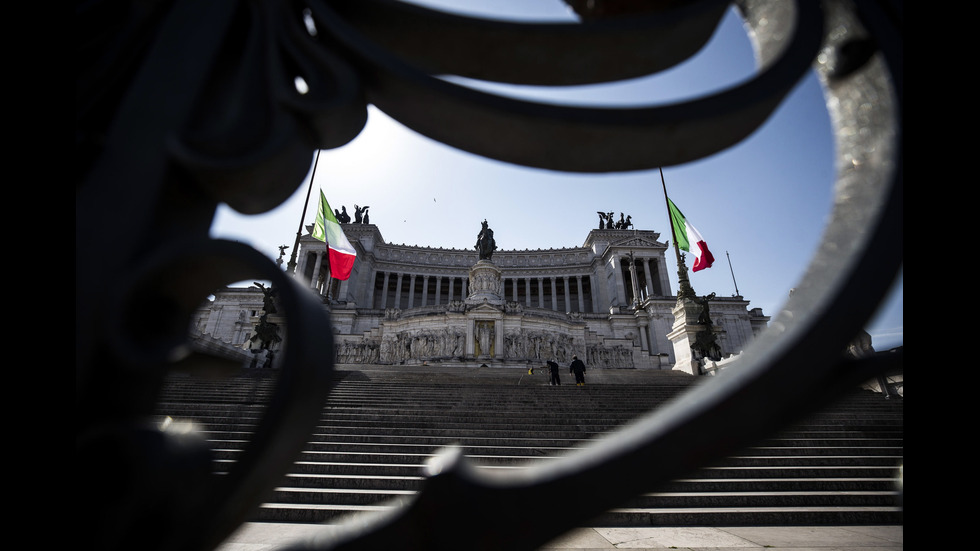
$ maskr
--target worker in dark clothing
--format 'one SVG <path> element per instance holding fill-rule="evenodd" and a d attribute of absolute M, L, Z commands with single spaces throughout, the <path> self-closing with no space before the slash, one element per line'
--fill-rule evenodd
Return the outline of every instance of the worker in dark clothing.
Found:
<path fill-rule="evenodd" d="M 585 383 L 584 375 L 586 371 L 586 366 L 582 361 L 578 359 L 577 355 L 573 355 L 572 361 L 570 365 L 570 373 L 574 373 L 576 381 L 576 386 L 583 386 Z"/>
<path fill-rule="evenodd" d="M 560 378 L 559 373 L 560 369 L 560 365 L 556 362 L 552 360 L 548 360 L 547 364 L 550 369 L 550 377 L 551 375 L 550 384 L 553 386 L 560 386 Z"/>

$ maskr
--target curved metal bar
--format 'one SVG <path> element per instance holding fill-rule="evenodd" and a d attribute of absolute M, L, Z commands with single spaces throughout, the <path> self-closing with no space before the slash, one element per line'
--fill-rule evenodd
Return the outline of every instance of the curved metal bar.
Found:
<path fill-rule="evenodd" d="M 822 18 L 817 2 L 786 2 L 777 3 L 769 13 L 769 24 L 782 30 L 786 36 L 769 44 L 779 55 L 766 57 L 760 74 L 744 83 L 716 94 L 672 105 L 644 108 L 607 108 L 567 107 L 516 100 L 481 92 L 435 78 L 369 40 L 323 3 L 310 5 L 317 24 L 345 47 L 365 77 L 369 101 L 404 125 L 435 140 L 481 156 L 529 167 L 576 172 L 621 172 L 678 164 L 703 158 L 735 144 L 759 128 L 809 68 L 822 42 Z"/>
<path fill-rule="evenodd" d="M 280 307 L 288 319 L 276 390 L 244 453 L 225 476 L 200 479 L 193 487 L 175 486 L 183 506 L 152 521 L 169 527 L 155 544 L 160 549 L 213 548 L 245 521 L 295 458 L 309 436 L 330 389 L 334 354 L 332 339 L 323 339 L 331 327 L 328 313 L 314 295 L 256 251 L 240 244 L 224 241 L 195 241 L 187 243 L 175 243 L 153 255 L 121 283 L 123 287 L 112 305 L 111 346 L 121 368 L 113 387 L 127 388 L 126 397 L 142 386 L 145 390 L 137 393 L 140 403 L 153 405 L 152 393 L 167 370 L 186 369 L 188 362 L 214 372 L 215 363 L 198 361 L 184 344 L 190 315 L 213 289 L 250 278 L 268 280 L 277 290 Z M 90 454 L 95 443 L 103 443 L 104 426 L 100 422 L 93 431 L 85 431 L 78 437 L 79 456 Z M 142 515 L 158 514 L 150 504 L 143 509 L 128 512 L 143 525 Z M 189 460 L 179 448 L 170 458 L 187 471 Z M 205 463 L 194 468 L 209 473 L 210 459 L 191 447 L 194 456 Z M 130 474 L 142 486 L 141 477 L 160 476 L 131 466 Z M 139 495 L 125 499 L 133 509 L 140 509 Z M 111 485 L 113 478 L 100 481 Z"/>
<path fill-rule="evenodd" d="M 93 107 L 92 120 L 80 121 L 77 147 L 82 167 L 76 182 L 76 275 L 76 401 L 87 406 L 89 395 L 98 394 L 107 333 L 109 294 L 118 287 L 114 282 L 129 271 L 133 263 L 159 243 L 174 237 L 168 233 L 180 233 L 182 237 L 194 234 L 205 239 L 216 203 L 210 203 L 179 176 L 165 150 L 164 141 L 174 134 L 186 118 L 214 59 L 212 54 L 227 32 L 230 20 L 228 3 L 215 2 L 202 5 L 168 3 L 168 11 L 159 17 L 155 41 L 142 52 L 137 68 L 120 71 L 131 78 L 117 77 L 90 94 L 92 98 L 103 95 L 117 100 L 109 111 Z M 111 65 L 119 54 L 112 45 L 102 57 L 91 63 Z M 187 29 L 184 22 L 198 18 L 208 21 L 209 25 Z M 140 19 L 136 29 L 123 35 L 135 34 L 144 28 Z M 112 254 L 103 254 L 110 243 Z M 167 93 L 175 87 L 183 93 Z M 86 103 L 99 103 L 90 97 Z"/>
<path fill-rule="evenodd" d="M 280 181 L 301 182 L 308 172 L 312 139 L 318 148 L 331 148 L 346 144 L 361 132 L 368 117 L 360 80 L 350 66 L 327 49 L 310 47 L 311 38 L 303 27 L 300 13 L 287 3 L 243 2 L 235 14 L 237 32 L 223 46 L 217 63 L 189 119 L 189 123 L 171 143 L 171 152 L 183 167 L 190 170 L 207 191 L 239 212 L 252 214 L 266 211 L 286 200 L 295 188 L 280 185 Z M 297 91 L 296 76 L 308 78 L 307 91 Z"/>
<path fill-rule="evenodd" d="M 176 166 L 166 144 L 180 133 L 203 97 L 213 67 L 222 65 L 220 52 L 234 32 L 238 2 L 166 2 L 146 18 L 138 17 L 130 35 L 154 25 L 153 41 L 139 54 L 138 70 L 120 70 L 115 80 L 85 90 L 86 105 L 96 106 L 102 96 L 118 99 L 111 112 L 100 106 L 83 113 L 80 152 L 88 155 L 76 189 L 76 452 L 86 503 L 81 514 L 86 541 L 104 549 L 144 548 L 171 549 L 213 548 L 245 519 L 302 446 L 322 406 L 333 358 L 329 319 L 320 302 L 259 253 L 241 245 L 207 241 L 207 233 L 219 195 L 209 198 L 185 169 Z M 201 359 L 187 354 L 184 345 L 190 312 L 216 288 L 250 277 L 274 282 L 291 323 L 275 396 L 249 449 L 227 477 L 211 475 L 211 456 L 198 432 L 165 430 L 146 424 L 165 372 Z M 276 174 L 289 174 L 290 167 L 301 166 L 287 185 L 275 178 L 272 196 L 288 196 L 308 170 L 312 147 L 307 144 L 305 154 L 275 158 Z M 109 45 L 103 53 L 109 67 L 126 54 L 123 45 Z M 109 243 L 112 254 L 102 254 Z"/>
<path fill-rule="evenodd" d="M 668 69 L 690 58 L 707 43 L 731 3 L 727 0 L 697 0 L 658 7 L 651 3 L 627 17 L 597 19 L 582 23 L 519 23 L 460 16 L 392 0 L 342 1 L 329 2 L 338 17 L 374 43 L 428 74 L 450 74 L 469 78 L 515 84 L 562 86 L 610 82 L 648 75 Z"/>

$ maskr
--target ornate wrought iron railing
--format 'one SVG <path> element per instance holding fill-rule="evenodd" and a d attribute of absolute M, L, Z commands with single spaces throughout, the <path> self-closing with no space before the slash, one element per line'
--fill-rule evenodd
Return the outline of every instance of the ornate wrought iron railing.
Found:
<path fill-rule="evenodd" d="M 239 244 L 209 239 L 208 230 L 219 201 L 247 214 L 277 206 L 302 183 L 315 150 L 341 147 L 361 132 L 369 103 L 424 135 L 478 155 L 532 167 L 578 172 L 630 170 L 682 164 L 735 145 L 763 122 L 807 70 L 815 69 L 823 82 L 837 142 L 836 199 L 831 221 L 804 277 L 769 329 L 742 356 L 740 364 L 595 446 L 543 471 L 492 477 L 476 472 L 451 449 L 432 464 L 425 489 L 406 508 L 345 527 L 319 549 L 450 549 L 462 534 L 477 548 L 532 549 L 611 507 L 766 435 L 833 398 L 837 391 L 901 366 L 901 354 L 843 361 L 841 352 L 885 297 L 902 264 L 902 2 L 878 1 L 739 0 L 733 3 L 750 28 L 760 63 L 756 76 L 729 90 L 670 106 L 617 110 L 547 106 L 465 89 L 432 76 L 453 74 L 493 81 L 555 85 L 600 82 L 658 72 L 686 59 L 705 43 L 730 3 L 718 0 L 571 3 L 584 15 L 580 24 L 524 24 L 478 20 L 380 0 L 175 0 L 111 2 L 77 2 L 76 101 L 76 451 L 83 536 L 101 548 L 212 549 L 242 523 L 299 452 L 329 392 L 334 349 L 321 345 L 331 323 L 320 302 L 263 255 Z M 165 374 L 173 369 L 223 370 L 222 360 L 192 353 L 186 343 L 189 314 L 212 289 L 250 278 L 272 281 L 289 322 L 276 394 L 245 454 L 226 477 L 211 476 L 209 451 L 197 432 L 145 424 Z M 581 64 L 582 52 L 600 52 L 617 63 Z M 306 95 L 295 91 L 296 75 L 310 86 Z M 489 529 L 488 516 L 508 531 Z"/>

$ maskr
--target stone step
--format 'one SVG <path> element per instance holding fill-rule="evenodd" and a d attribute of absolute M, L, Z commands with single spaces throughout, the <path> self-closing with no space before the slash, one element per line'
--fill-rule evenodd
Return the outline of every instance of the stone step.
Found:
<path fill-rule="evenodd" d="M 854 525 L 892 525 L 903 524 L 902 507 L 862 507 L 780 507 L 708 508 L 646 509 L 613 509 L 593 519 L 589 524 L 593 526 L 617 527 L 654 526 L 765 526 L 769 525 L 786 526 Z"/>
<path fill-rule="evenodd" d="M 808 478 L 813 479 L 867 479 L 894 480 L 897 475 L 897 466 L 814 465 L 782 466 L 767 465 L 758 467 L 708 467 L 695 470 L 687 475 L 687 480 L 710 479 L 728 479 L 767 480 Z M 421 476 L 425 471 L 425 462 L 433 455 L 407 456 L 403 455 L 356 457 L 335 454 L 328 457 L 317 457 L 312 460 L 298 460 L 290 472 L 305 474 L 339 474 L 377 476 Z M 478 467 L 492 469 L 517 469 L 542 462 L 557 461 L 558 457 L 542 457 L 534 459 L 511 457 L 471 457 L 469 459 Z M 220 458 L 215 461 L 217 472 L 227 472 L 235 459 Z"/>
<path fill-rule="evenodd" d="M 403 438 L 396 442 L 387 436 L 376 436 L 369 438 L 361 434 L 347 437 L 307 443 L 305 451 L 311 453 L 326 453 L 431 454 L 450 445 L 459 446 L 466 455 L 508 455 L 531 456 L 553 455 L 588 447 L 591 441 L 580 439 L 468 439 L 464 441 L 454 441 L 447 439 L 431 438 L 424 442 L 411 438 Z M 804 461 L 815 458 L 811 461 L 855 461 L 863 459 L 880 464 L 896 464 L 901 461 L 903 449 L 899 448 L 865 447 L 796 447 L 747 448 L 730 457 L 728 464 L 736 460 L 744 462 Z M 249 444 L 247 439 L 230 440 L 224 439 L 211 439 L 212 447 L 223 452 L 243 449 Z"/>
<path fill-rule="evenodd" d="M 673 480 L 663 485 L 661 490 L 671 492 L 748 492 L 755 491 L 778 492 L 816 492 L 820 491 L 865 492 L 871 491 L 888 492 L 895 491 L 895 478 L 872 478 L 850 477 L 842 478 L 818 477 L 793 478 L 789 477 L 777 478 L 706 478 L 686 478 Z"/>
<path fill-rule="evenodd" d="M 586 525 L 599 527 L 682 526 L 797 526 L 844 525 L 898 525 L 903 523 L 902 509 L 898 507 L 857 506 L 853 507 L 792 507 L 688 508 L 663 509 L 625 508 L 613 509 L 592 519 Z M 305 504 L 267 503 L 262 505 L 252 521 L 259 522 L 281 522 L 327 524 L 340 524 L 353 515 L 368 512 L 382 512 L 403 505 L 403 501 L 388 504 L 367 505 Z"/>
<path fill-rule="evenodd" d="M 716 478 L 679 479 L 662 484 L 662 491 L 680 493 L 729 492 L 739 493 L 754 492 L 818 492 L 823 491 L 846 492 L 893 492 L 895 488 L 894 478 L 862 478 L 858 477 L 836 478 L 767 478 L 730 479 Z M 323 473 L 290 473 L 284 477 L 282 485 L 291 487 L 344 489 L 353 488 L 382 490 L 387 489 L 410 491 L 418 491 L 425 479 L 421 470 L 414 474 L 404 475 L 386 475 Z"/>
<path fill-rule="evenodd" d="M 706 492 L 669 492 L 644 494 L 623 504 L 623 509 L 679 509 L 704 508 L 817 507 L 895 507 L 898 501 L 898 494 L 894 491 L 822 491 L 800 492 L 755 491 L 749 492 Z M 268 501 L 281 504 L 304 505 L 383 505 L 389 501 L 397 499 L 409 499 L 418 494 L 416 490 L 384 488 L 315 488 L 292 486 L 282 486 L 275 489 Z"/>
<path fill-rule="evenodd" d="M 389 442 L 396 444 L 409 440 L 417 444 L 446 445 L 456 443 L 464 445 L 491 445 L 509 441 L 532 446 L 568 445 L 590 440 L 612 431 L 622 425 L 547 425 L 540 423 L 532 427 L 525 425 L 496 425 L 482 424 L 475 427 L 463 424 L 426 424 L 422 426 L 407 421 L 399 422 L 364 424 L 320 425 L 310 437 L 310 443 L 325 442 Z M 870 454 L 892 453 L 903 450 L 903 437 L 893 434 L 834 434 L 830 432 L 808 432 L 764 440 L 750 453 L 757 454 L 764 450 L 775 455 L 785 455 L 801 449 L 811 450 L 815 455 L 822 449 L 832 451 L 838 449 L 861 449 Z M 203 419 L 198 421 L 208 438 L 215 441 L 245 441 L 252 437 L 254 425 L 244 425 L 240 423 L 216 422 Z"/>
<path fill-rule="evenodd" d="M 470 437 L 461 439 L 454 439 L 441 436 L 418 437 L 384 434 L 349 433 L 345 434 L 320 434 L 306 445 L 307 451 L 347 451 L 393 453 L 397 452 L 416 453 L 427 453 L 450 445 L 462 447 L 465 451 L 474 450 L 526 448 L 537 449 L 560 450 L 587 447 L 591 441 L 584 438 L 550 438 L 543 435 L 530 438 L 507 437 L 495 438 Z M 747 457 L 766 456 L 795 457 L 810 456 L 902 457 L 904 451 L 899 440 L 896 446 L 885 446 L 867 441 L 854 440 L 840 445 L 807 446 L 803 441 L 794 443 L 773 442 L 773 446 L 758 446 L 740 450 L 738 455 Z M 243 449 L 251 438 L 251 434 L 208 432 L 209 438 L 215 448 L 238 450 Z"/>
<path fill-rule="evenodd" d="M 902 457 L 890 456 L 739 456 L 727 457 L 713 465 L 710 469 L 825 469 L 829 468 L 848 469 L 894 469 L 901 463 Z M 438 454 L 440 448 L 429 447 L 410 450 L 396 449 L 389 451 L 372 450 L 362 451 L 342 449 L 330 449 L 319 451 L 307 449 L 301 452 L 296 461 L 336 463 L 343 462 L 376 464 L 413 462 L 421 465 Z M 464 447 L 463 454 L 473 462 L 486 465 L 519 465 L 540 460 L 555 459 L 569 452 L 568 448 L 522 447 L 480 449 Z M 214 448 L 214 457 L 223 460 L 234 460 L 241 454 L 241 449 Z"/>
<path fill-rule="evenodd" d="M 439 430 L 400 427 L 395 435 L 389 426 L 371 427 L 320 427 L 325 431 L 312 434 L 308 445 L 323 445 L 327 443 L 368 444 L 386 444 L 399 445 L 407 443 L 424 446 L 440 447 L 451 445 L 470 446 L 511 445 L 537 447 L 564 447 L 588 445 L 596 437 L 602 434 L 571 430 L 532 431 L 472 429 Z M 798 439 L 766 440 L 761 447 L 744 449 L 743 454 L 759 454 L 786 455 L 803 454 L 822 455 L 860 452 L 867 455 L 901 455 L 903 451 L 903 440 L 896 438 L 861 438 L 829 439 L 807 438 Z M 207 430 L 205 435 L 218 446 L 223 442 L 231 442 L 230 447 L 239 447 L 252 438 L 252 431 L 217 431 Z"/>
<path fill-rule="evenodd" d="M 458 445 L 478 469 L 506 471 L 547 464 L 654 410 L 698 382 L 698 378 L 622 372 L 603 374 L 618 384 L 550 387 L 543 376 L 524 376 L 511 370 L 452 372 L 403 371 L 385 368 L 338 372 L 338 382 L 325 403 L 318 426 L 278 488 L 256 514 L 256 521 L 295 522 L 331 522 L 360 511 L 381 510 L 412 499 L 424 484 L 425 463 L 447 446 Z M 593 520 L 595 526 L 789 525 L 794 523 L 831 524 L 901 523 L 895 479 L 904 454 L 902 399 L 886 401 L 865 390 L 811 415 L 769 439 L 664 485 L 655 493 L 641 495 Z M 179 376 L 170 381 L 157 413 L 194 421 L 204 428 L 215 457 L 215 473 L 227 472 L 249 442 L 276 385 L 273 370 L 253 370 L 246 376 L 222 382 Z M 634 377 L 643 379 L 644 384 L 628 384 Z"/>
<path fill-rule="evenodd" d="M 834 491 L 824 490 L 807 492 L 771 492 L 763 491 L 741 492 L 670 492 L 646 494 L 628 501 L 623 507 L 628 508 L 665 509 L 682 508 L 710 508 L 727 507 L 732 508 L 755 507 L 823 507 L 829 506 L 852 507 L 895 507 L 898 502 L 898 491 Z"/>
<path fill-rule="evenodd" d="M 420 489 L 425 479 L 420 471 L 413 475 L 403 475 L 399 476 L 329 473 L 320 474 L 314 473 L 301 473 L 295 472 L 284 476 L 283 486 L 306 488 L 392 490 L 416 492 Z"/>

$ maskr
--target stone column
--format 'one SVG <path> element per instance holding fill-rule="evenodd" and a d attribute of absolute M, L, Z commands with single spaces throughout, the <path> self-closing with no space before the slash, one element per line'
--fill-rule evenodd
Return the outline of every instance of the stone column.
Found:
<path fill-rule="evenodd" d="M 525 302 L 527 307 L 531 307 L 531 278 L 527 277 L 524 278 L 526 295 L 525 296 Z"/>
<path fill-rule="evenodd" d="M 205 328 L 201 333 L 209 334 L 213 336 L 217 336 L 217 331 L 218 323 L 223 313 L 224 308 L 220 305 L 216 305 L 210 310 Z"/>
<path fill-rule="evenodd" d="M 394 296 L 395 303 L 393 307 L 398 310 L 401 306 L 402 283 L 404 274 L 399 272 L 397 275 L 395 297 Z"/>
<path fill-rule="evenodd" d="M 674 364 L 673 348 L 667 336 L 671 329 L 671 322 L 666 315 L 659 314 L 651 316 L 650 330 L 651 348 L 652 353 L 665 354 L 667 359 L 662 359 L 661 369 L 664 363 L 672 365 Z"/>
<path fill-rule="evenodd" d="M 630 284 L 629 288 L 633 297 L 632 304 L 635 308 L 640 304 L 641 298 L 640 287 L 638 279 L 637 268 L 635 261 L 635 256 L 631 256 L 629 262 Z"/>
<path fill-rule="evenodd" d="M 646 353 L 649 353 L 648 333 L 649 319 L 646 311 L 638 308 L 635 313 L 635 318 L 637 322 L 639 335 L 641 344 L 641 350 Z"/>
<path fill-rule="evenodd" d="M 669 280 L 666 269 L 661 269 L 657 272 L 660 278 L 662 293 L 665 296 L 669 296 L 672 294 Z M 658 259 L 658 266 L 660 266 L 660 263 Z M 665 266 L 662 267 L 665 268 Z"/>
<path fill-rule="evenodd" d="M 410 309 L 414 307 L 415 291 L 415 286 L 416 274 L 410 274 L 409 279 L 409 285 L 408 308 Z"/>
<path fill-rule="evenodd" d="M 351 302 L 349 295 L 349 287 L 351 280 L 347 279 L 348 280 L 340 280 L 340 284 L 338 290 L 336 300 L 345 300 L 343 301 Z"/>
<path fill-rule="evenodd" d="M 317 290 L 318 286 L 319 276 L 322 264 L 323 256 L 326 252 L 316 252 L 316 259 L 314 269 L 312 273 L 310 287 Z M 322 289 L 321 292 L 322 295 Z"/>
<path fill-rule="evenodd" d="M 498 358 L 504 358 L 506 355 L 506 351 L 504 347 L 503 330 L 503 323 L 497 320 L 494 324 L 494 352 L 493 357 Z"/>
<path fill-rule="evenodd" d="M 441 287 L 443 276 L 436 276 L 436 287 L 434 305 L 439 305 L 441 298 Z"/>
<path fill-rule="evenodd" d="M 562 276 L 563 291 L 564 301 L 564 306 L 563 310 L 566 312 L 571 312 L 572 310 L 570 300 L 570 295 L 569 276 L 565 275 L 567 276 Z"/>
<path fill-rule="evenodd" d="M 382 297 L 380 306 L 382 310 L 386 309 L 387 305 L 390 272 L 385 271 L 384 274 L 382 294 Z"/>
<path fill-rule="evenodd" d="M 556 277 L 550 277 L 549 279 L 551 284 L 552 306 L 552 311 L 558 311 L 557 302 L 557 288 Z"/>
<path fill-rule="evenodd" d="M 422 293 L 421 302 L 420 306 L 424 307 L 427 306 L 427 300 L 428 286 L 430 275 L 423 275 L 423 288 Z"/>
<path fill-rule="evenodd" d="M 650 316 L 648 311 L 648 316 L 650 319 L 646 327 L 647 338 L 649 343 L 649 351 L 651 355 L 658 355 L 660 350 L 659 345 L 656 339 L 655 332 L 656 320 Z"/>
<path fill-rule="evenodd" d="M 597 288 L 598 282 L 597 284 L 598 278 L 594 277 L 590 277 L 589 282 L 591 295 L 592 307 L 592 312 L 599 312 L 600 310 L 599 306 L 601 298 L 601 294 Z"/>
<path fill-rule="evenodd" d="M 622 261 L 621 257 L 615 256 L 613 260 L 614 281 L 615 287 L 615 304 L 620 305 L 626 304 L 626 298 L 625 283 L 623 278 Z"/>
<path fill-rule="evenodd" d="M 644 273 L 647 290 L 647 297 L 653 296 L 656 294 L 655 287 L 653 286 L 651 269 L 652 259 L 648 258 L 643 258 Z"/>
<path fill-rule="evenodd" d="M 585 312 L 583 287 L 582 283 L 582 279 L 584 276 L 580 275 L 576 277 L 577 281 L 578 298 L 579 308 L 579 312 L 583 313 Z"/>
<path fill-rule="evenodd" d="M 365 304 L 367 308 L 374 308 L 374 296 L 376 284 L 377 276 L 377 272 L 372 270 L 372 276 L 369 280 L 369 284 L 365 291 L 366 297 Z"/>

